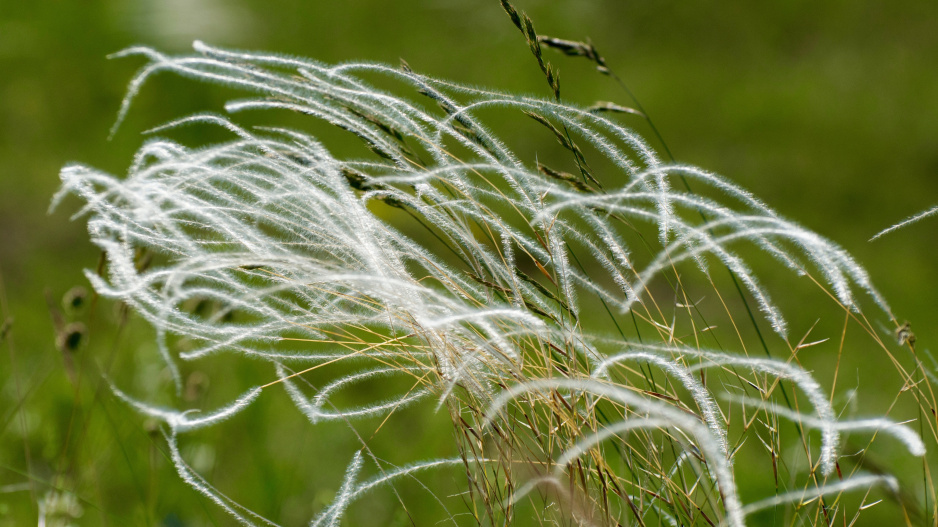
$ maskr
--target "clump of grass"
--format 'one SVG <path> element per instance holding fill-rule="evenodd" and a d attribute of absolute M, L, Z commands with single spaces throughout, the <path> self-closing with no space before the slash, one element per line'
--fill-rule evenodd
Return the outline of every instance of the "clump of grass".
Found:
<path fill-rule="evenodd" d="M 219 49 L 196 41 L 194 55 L 170 56 L 142 46 L 117 53 L 149 60 L 131 82 L 115 130 L 148 78 L 166 71 L 250 93 L 225 105 L 230 114 L 262 110 L 294 111 L 347 132 L 365 146 L 360 157 L 339 157 L 308 132 L 280 127 L 242 127 L 228 116 L 204 112 L 154 128 L 123 179 L 77 163 L 64 168 L 54 206 L 68 193 L 82 197 L 91 238 L 107 255 L 107 275 L 86 273 L 98 294 L 121 300 L 156 327 L 160 352 L 182 394 L 181 361 L 254 359 L 267 367 L 269 382 L 252 387 L 220 409 L 197 414 L 138 400 L 116 378 L 114 394 L 162 424 L 179 476 L 244 524 L 273 523 L 237 504 L 189 466 L 178 447 L 178 437 L 236 416 L 270 390 L 282 390 L 310 423 L 378 419 L 377 430 L 395 411 L 424 399 L 435 400 L 457 430 L 453 456 L 394 468 L 373 454 L 366 441 L 352 459 L 334 502 L 313 518 L 312 525 L 337 525 L 352 503 L 373 489 L 426 470 L 460 469 L 467 478 L 466 512 L 448 514 L 453 523 L 694 524 L 741 525 L 767 507 L 810 525 L 856 518 L 870 503 L 847 501 L 847 492 L 881 493 L 908 514 L 928 517 L 930 502 L 917 506 L 902 498 L 896 476 L 862 472 L 865 450 L 842 469 L 842 433 L 891 434 L 912 457 L 926 455 L 920 433 L 885 417 L 845 418 L 817 376 L 800 365 L 797 353 L 819 342 L 791 342 L 785 313 L 762 283 L 746 255 L 772 258 L 776 272 L 815 281 L 877 345 L 886 348 L 860 310 L 864 301 L 896 320 L 862 267 L 838 245 L 792 222 L 731 181 L 699 168 L 662 159 L 640 135 L 614 119 L 619 114 L 646 118 L 646 111 L 607 102 L 584 108 L 561 100 L 558 72 L 546 59 L 542 45 L 594 61 L 602 74 L 613 75 L 593 45 L 537 35 L 532 20 L 503 0 L 502 5 L 524 36 L 551 88 L 551 100 L 459 85 L 390 66 L 356 62 L 333 66 L 305 59 Z M 567 155 L 546 162 L 521 157 L 486 121 L 491 114 L 533 120 Z M 405 378 L 407 387 L 361 406 L 344 408 L 334 395 L 365 381 Z M 751 302 L 777 337 L 758 335 L 765 348 L 785 351 L 785 359 L 749 356 L 741 327 Z M 762 477 L 776 492 L 756 499 L 740 489 L 738 456 L 761 456 L 773 470 Z M 189 147 L 161 136 L 184 126 L 222 127 L 233 137 L 227 142 Z M 910 373 L 896 360 L 896 369 L 921 408 L 935 407 L 930 384 L 920 364 Z M 330 383 L 317 389 L 303 375 L 327 370 L 338 362 L 363 364 L 362 369 L 337 371 Z M 741 301 L 723 298 L 719 268 L 729 269 Z M 720 300 L 706 306 L 694 299 L 704 290 Z M 935 423 L 927 418 L 920 428 L 935 436 Z M 198 307 L 208 302 L 221 307 L 208 315 Z M 933 489 L 926 462 L 924 493 Z M 377 89 L 369 78 L 398 89 Z M 359 480 L 367 465 L 372 479 Z"/>

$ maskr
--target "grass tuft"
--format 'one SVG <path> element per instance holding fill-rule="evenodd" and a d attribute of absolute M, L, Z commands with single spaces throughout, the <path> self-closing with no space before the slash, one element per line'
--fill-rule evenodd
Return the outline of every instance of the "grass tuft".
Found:
<path fill-rule="evenodd" d="M 888 434 L 906 446 L 905 456 L 922 457 L 938 433 L 934 419 L 921 420 L 919 432 L 886 416 L 846 417 L 828 381 L 801 365 L 800 351 L 821 342 L 792 344 L 786 310 L 762 283 L 763 271 L 817 285 L 855 328 L 892 360 L 913 407 L 932 415 L 935 401 L 927 370 L 916 360 L 911 371 L 893 356 L 865 315 L 862 304 L 896 321 L 860 263 L 837 244 L 783 217 L 738 185 L 704 169 L 662 159 L 639 134 L 614 119 L 622 113 L 648 118 L 644 110 L 607 102 L 584 108 L 561 100 L 557 70 L 544 58 L 541 45 L 593 61 L 602 73 L 615 77 L 592 44 L 537 35 L 531 18 L 500 0 L 512 23 L 522 32 L 552 91 L 549 100 L 465 86 L 400 68 L 361 62 L 329 65 L 306 59 L 223 49 L 196 42 L 194 55 L 175 56 L 138 46 L 115 55 L 147 60 L 130 83 L 113 134 L 150 78 L 161 71 L 233 88 L 247 95 L 226 105 L 227 116 L 203 112 L 152 129 L 123 179 L 82 164 L 66 165 L 53 208 L 69 193 L 81 197 L 91 239 L 106 254 L 106 271 L 85 273 L 97 294 L 121 301 L 156 328 L 161 355 L 181 396 L 185 363 L 249 361 L 267 380 L 206 414 L 138 400 L 124 379 L 113 379 L 112 392 L 146 417 L 162 423 L 171 457 L 180 477 L 244 525 L 273 524 L 214 487 L 184 459 L 178 437 L 237 417 L 262 397 L 280 389 L 313 427 L 329 422 L 373 424 L 372 438 L 401 410 L 433 399 L 456 431 L 452 456 L 399 466 L 381 459 L 363 436 L 334 501 L 313 517 L 311 525 L 339 525 L 357 498 L 388 484 L 407 511 L 396 486 L 428 470 L 455 470 L 467 482 L 460 501 L 426 489 L 452 524 L 647 524 L 740 526 L 769 508 L 796 523 L 831 524 L 870 508 L 849 493 L 875 493 L 904 513 L 927 518 L 935 512 L 898 496 L 902 478 L 865 470 L 868 447 L 843 455 L 846 433 Z M 234 114 L 286 110 L 341 130 L 360 145 L 359 155 L 337 155 L 313 134 L 293 128 L 239 125 Z M 494 111 L 507 120 L 531 118 L 559 142 L 562 151 L 543 164 L 488 121 Z M 174 130 L 190 126 L 219 128 L 231 135 L 228 141 L 192 147 L 171 140 Z M 350 404 L 343 394 L 374 383 L 382 388 L 367 402 Z M 776 336 L 763 336 L 748 303 L 754 303 Z M 81 308 L 87 293 L 76 291 L 63 300 L 67 308 Z M 769 357 L 749 356 L 751 341 L 759 340 Z M 760 476 L 745 472 L 754 462 L 770 468 Z M 730 284 L 739 289 L 740 302 L 723 294 Z M 925 461 L 925 492 L 934 487 Z M 732 282 L 712 271 L 728 268 Z M 67 336 L 62 349 L 78 348 Z"/>

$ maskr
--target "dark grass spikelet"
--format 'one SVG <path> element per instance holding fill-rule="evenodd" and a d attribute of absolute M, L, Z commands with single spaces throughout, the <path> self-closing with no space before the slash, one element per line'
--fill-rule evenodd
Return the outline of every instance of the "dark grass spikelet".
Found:
<path fill-rule="evenodd" d="M 608 112 L 611 113 L 622 113 L 635 115 L 647 120 L 647 116 L 642 112 L 634 108 L 624 106 L 608 101 L 598 101 L 598 102 L 586 109 L 590 112 L 596 114 Z"/>
<path fill-rule="evenodd" d="M 550 130 L 556 137 L 558 141 L 564 148 L 572 153 L 582 176 L 584 183 L 589 182 L 601 189 L 601 185 L 597 179 L 592 175 L 585 157 L 581 149 L 571 138 L 569 132 L 565 127 L 562 131 L 554 125 L 550 120 L 543 116 L 533 112 L 529 112 L 525 111 L 524 113 Z"/>
<path fill-rule="evenodd" d="M 539 172 L 549 177 L 566 183 L 583 192 L 592 192 L 594 189 L 584 184 L 575 176 L 569 173 L 555 170 L 539 162 L 537 164 L 537 168 Z"/>
<path fill-rule="evenodd" d="M 363 174 L 357 171 L 347 167 L 342 167 L 341 170 L 342 175 L 347 181 L 350 187 L 360 191 L 366 191 L 371 190 L 374 188 L 369 182 L 367 177 Z"/>
<path fill-rule="evenodd" d="M 519 13 L 507 0 L 500 0 L 502 6 L 509 16 L 513 23 L 521 32 L 524 36 L 531 50 L 553 93 L 555 100 L 560 100 L 560 95 L 559 72 L 548 62 L 544 60 L 540 39 L 536 32 L 533 22 L 529 16 L 523 12 Z"/>
<path fill-rule="evenodd" d="M 600 73 L 606 74 L 610 73 L 605 61 L 593 44 L 589 42 L 583 42 L 561 39 L 542 35 L 537 37 L 539 42 L 551 48 L 559 51 L 569 56 L 582 56 L 596 63 L 597 69 Z"/>

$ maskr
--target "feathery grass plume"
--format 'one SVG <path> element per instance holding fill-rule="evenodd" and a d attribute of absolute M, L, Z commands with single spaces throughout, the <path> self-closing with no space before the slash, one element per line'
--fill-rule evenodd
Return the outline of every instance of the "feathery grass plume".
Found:
<path fill-rule="evenodd" d="M 869 241 L 873 241 L 896 230 L 900 229 L 931 216 L 938 215 L 938 206 L 935 207 L 914 215 L 906 219 L 883 230 L 871 237 Z"/>
<path fill-rule="evenodd" d="M 876 475 L 857 475 L 849 480 L 833 483 L 814 489 L 797 492 L 790 492 L 747 505 L 743 510 L 744 515 L 749 515 L 760 510 L 776 506 L 785 503 L 808 503 L 820 496 L 827 494 L 837 494 L 846 490 L 857 489 L 864 489 L 878 485 L 884 485 L 894 492 L 899 488 L 896 479 L 890 476 Z"/>
<path fill-rule="evenodd" d="M 896 423 L 884 418 L 857 419 L 845 421 L 827 421 L 811 416 L 802 414 L 774 404 L 768 404 L 763 401 L 742 397 L 728 397 L 742 404 L 768 409 L 772 414 L 820 428 L 830 427 L 837 431 L 868 430 L 875 432 L 881 431 L 886 434 L 893 436 L 905 445 L 910 454 L 917 456 L 925 456 L 926 450 L 923 441 L 913 430 L 901 423 Z"/>
<path fill-rule="evenodd" d="M 318 521 L 311 522 L 311 526 L 316 526 L 323 525 L 327 527 L 334 527 L 338 526 L 342 515 L 347 507 L 352 493 L 354 481 L 361 468 L 363 459 L 361 451 L 357 451 L 348 467 L 343 484 L 339 491 L 338 495 L 331 506 L 326 510 Z M 323 524 L 322 521 L 328 521 Z"/>
<path fill-rule="evenodd" d="M 279 383 L 312 426 L 329 420 L 385 419 L 424 398 L 436 397 L 457 430 L 456 457 L 393 468 L 361 449 L 354 455 L 335 503 L 315 516 L 312 525 L 337 525 L 357 496 L 426 469 L 462 467 L 467 477 L 470 525 L 565 521 L 602 525 L 618 522 L 740 525 L 759 508 L 872 487 L 885 481 L 848 471 L 842 483 L 825 482 L 838 466 L 839 431 L 884 425 L 885 420 L 839 422 L 819 379 L 791 361 L 750 357 L 717 339 L 712 319 L 734 329 L 733 311 L 688 300 L 707 288 L 720 289 L 709 268 L 714 260 L 730 268 L 795 359 L 798 348 L 788 345 L 786 318 L 745 257 L 755 251 L 778 261 L 778 271 L 827 283 L 832 297 L 873 336 L 859 309 L 864 294 L 889 314 L 889 308 L 859 264 L 836 244 L 782 217 L 749 193 L 718 175 L 687 165 L 663 162 L 641 136 L 607 116 L 626 111 L 613 104 L 589 109 L 560 102 L 555 74 L 553 101 L 465 86 L 384 65 L 358 62 L 331 66 L 307 59 L 221 49 L 196 41 L 194 55 L 172 56 L 140 46 L 115 55 L 148 60 L 130 83 L 114 132 L 143 86 L 156 73 L 167 72 L 240 90 L 248 95 L 225 105 L 230 114 L 271 109 L 296 112 L 340 129 L 362 144 L 361 156 L 337 157 L 322 141 L 298 129 L 240 126 L 229 116 L 203 112 L 156 128 L 137 154 L 125 179 L 79 164 L 66 165 L 53 206 L 72 193 L 86 201 L 76 216 L 87 218 L 90 237 L 107 255 L 107 276 L 85 273 L 98 294 L 125 302 L 156 328 L 160 352 L 181 389 L 180 362 L 253 360 L 269 364 L 270 382 L 205 415 L 139 402 L 114 379 L 114 393 L 143 414 L 166 423 L 173 460 L 181 477 L 244 524 L 270 523 L 219 492 L 185 463 L 176 437 L 235 416 Z M 582 177 L 529 159 L 486 123 L 492 111 L 525 122 L 532 117 L 558 139 Z M 736 459 L 754 434 L 771 450 L 777 495 L 754 503 L 740 488 Z M 183 126 L 219 127 L 231 134 L 227 142 L 189 147 L 167 137 Z M 386 383 L 386 393 L 365 405 L 343 408 L 336 393 L 376 379 Z M 564 42 L 539 39 L 529 19 L 503 2 L 547 74 L 539 43 L 563 48 Z M 823 499 L 787 509 L 807 523 L 823 522 L 832 513 Z M 929 386 L 896 365 L 923 406 L 934 399 Z M 889 427 L 917 456 L 921 453 L 909 429 Z M 314 369 L 333 378 L 317 391 L 303 376 Z M 807 460 L 779 463 L 778 454 L 795 444 Z M 367 454 L 379 470 L 371 480 L 356 482 Z M 673 179 L 690 178 L 705 187 L 700 194 L 678 189 Z M 779 417 L 797 421 L 794 441 L 779 432 Z M 224 307 L 210 314 L 188 307 L 205 301 Z M 821 430 L 820 449 L 803 423 Z M 153 255 L 147 266 L 138 265 L 141 249 Z M 173 345 L 179 337 L 191 344 L 181 351 Z M 399 89 L 376 89 L 368 78 Z M 814 414 L 797 407 L 805 397 Z M 722 397 L 742 393 L 753 401 Z"/>
<path fill-rule="evenodd" d="M 392 480 L 407 476 L 411 476 L 415 473 L 443 466 L 463 464 L 462 459 L 444 459 L 415 464 L 394 470 L 360 484 L 353 488 L 353 480 L 361 464 L 361 455 L 357 452 L 348 469 L 345 480 L 340 491 L 340 495 L 333 504 L 318 517 L 309 522 L 311 527 L 317 527 L 321 525 L 335 525 L 349 503 L 357 499 L 361 496 L 378 487 L 389 484 Z M 322 523 L 326 521 L 330 523 Z"/>

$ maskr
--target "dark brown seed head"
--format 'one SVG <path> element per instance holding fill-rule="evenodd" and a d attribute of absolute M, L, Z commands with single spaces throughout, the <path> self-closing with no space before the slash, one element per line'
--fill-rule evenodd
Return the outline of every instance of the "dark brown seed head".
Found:
<path fill-rule="evenodd" d="M 63 309 L 68 313 L 72 314 L 80 312 L 85 306 L 87 302 L 88 294 L 87 290 L 81 286 L 75 286 L 65 293 L 62 300 Z"/>
<path fill-rule="evenodd" d="M 85 325 L 79 322 L 74 322 L 67 325 L 62 332 L 57 335 L 56 343 L 58 348 L 61 352 L 65 352 L 72 353 L 78 350 L 83 344 L 86 339 L 87 331 Z"/>
<path fill-rule="evenodd" d="M 900 346 L 904 345 L 907 343 L 913 347 L 917 339 L 911 329 L 911 323 L 907 321 L 896 330 L 896 335 L 898 342 Z"/>

